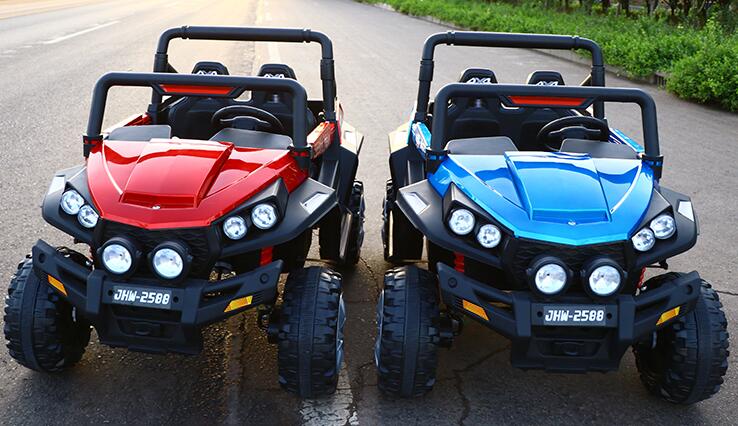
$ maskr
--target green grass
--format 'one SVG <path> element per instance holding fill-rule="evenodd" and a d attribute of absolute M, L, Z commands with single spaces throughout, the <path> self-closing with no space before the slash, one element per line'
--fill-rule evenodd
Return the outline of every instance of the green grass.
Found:
<path fill-rule="evenodd" d="M 593 39 L 602 46 L 607 63 L 618 67 L 633 77 L 648 77 L 657 72 L 669 73 L 668 89 L 681 97 L 704 103 L 716 104 L 733 111 L 738 110 L 738 35 L 726 35 L 715 25 L 709 25 L 703 30 L 672 26 L 645 16 L 629 18 L 612 14 L 606 16 L 597 14 L 590 15 L 579 11 L 567 13 L 554 11 L 532 3 L 517 5 L 476 0 L 358 0 L 368 3 L 386 3 L 403 13 L 418 16 L 431 16 L 464 28 L 484 31 L 563 34 L 570 34 Z"/>

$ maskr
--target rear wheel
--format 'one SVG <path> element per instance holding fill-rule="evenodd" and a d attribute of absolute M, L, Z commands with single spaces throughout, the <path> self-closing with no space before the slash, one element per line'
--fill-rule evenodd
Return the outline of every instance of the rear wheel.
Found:
<path fill-rule="evenodd" d="M 727 322 L 717 293 L 703 279 L 701 287 L 701 294 L 693 311 L 675 320 L 657 332 L 654 341 L 643 342 L 633 348 L 641 380 L 647 389 L 652 393 L 674 403 L 691 404 L 707 399 L 719 391 L 728 365 L 728 341 Z M 677 273 L 668 273 L 651 279 L 644 284 L 649 287 L 657 287 L 661 282 L 678 277 Z"/>
<path fill-rule="evenodd" d="M 383 203 L 383 220 L 382 237 L 384 252 L 384 257 L 387 262 L 399 263 L 409 260 L 416 260 L 422 258 L 423 242 L 423 235 L 413 226 L 402 212 L 395 204 L 396 196 L 396 191 L 393 184 L 393 180 L 389 179 L 386 184 L 386 194 Z"/>
<path fill-rule="evenodd" d="M 378 333 L 375 348 L 375 363 L 377 368 L 379 389 L 390 395 L 405 397 L 420 396 L 430 391 L 435 383 L 439 334 L 438 324 L 440 324 L 437 287 L 434 277 L 428 271 L 412 266 L 391 269 L 385 274 L 384 289 L 380 295 L 377 308 Z"/>
<path fill-rule="evenodd" d="M 343 358 L 343 328 L 345 321 L 345 311 L 341 291 L 341 276 L 327 268 L 311 267 L 291 272 L 286 282 L 277 333 L 279 382 L 283 388 L 304 397 L 315 397 L 334 393 L 337 385 L 338 376 Z"/>
<path fill-rule="evenodd" d="M 76 310 L 51 287 L 47 280 L 39 278 L 34 271 L 31 257 L 20 264 L 10 283 L 4 309 L 4 332 L 10 354 L 17 362 L 26 367 L 37 371 L 58 372 L 68 369 L 81 359 L 90 338 L 91 328 L 89 323 L 76 315 Z"/>

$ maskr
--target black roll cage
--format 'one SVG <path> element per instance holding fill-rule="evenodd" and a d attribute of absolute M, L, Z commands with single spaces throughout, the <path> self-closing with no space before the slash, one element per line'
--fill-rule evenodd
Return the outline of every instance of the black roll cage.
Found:
<path fill-rule="evenodd" d="M 585 86 L 605 86 L 605 72 L 603 55 L 600 46 L 595 42 L 589 39 L 572 36 L 532 34 L 482 32 L 464 32 L 450 31 L 445 33 L 436 33 L 427 38 L 424 44 L 419 73 L 419 86 L 414 121 L 418 122 L 425 121 L 430 99 L 430 93 L 434 70 L 434 54 L 436 46 L 442 44 L 460 46 L 519 48 L 532 48 L 566 50 L 585 49 L 592 53 L 591 75 L 581 84 Z M 604 105 L 598 101 L 593 106 L 594 117 L 601 119 L 605 118 Z"/>
<path fill-rule="evenodd" d="M 320 64 L 320 73 L 322 84 L 324 111 L 326 121 L 335 121 L 336 117 L 335 105 L 336 95 L 335 75 L 332 42 L 324 33 L 307 29 L 275 28 L 240 27 L 185 26 L 166 30 L 160 36 L 155 54 L 153 71 L 157 73 L 174 73 L 178 72 L 169 64 L 168 55 L 169 42 L 174 39 L 245 41 L 305 43 L 316 42 L 321 45 L 322 57 Z M 162 94 L 154 90 L 149 108 L 149 114 L 155 121 L 157 109 L 162 99 Z"/>
<path fill-rule="evenodd" d="M 656 178 L 660 178 L 663 164 L 663 157 L 660 152 L 656 106 L 652 96 L 639 89 L 603 87 L 552 86 L 514 85 L 473 85 L 457 83 L 444 86 L 436 95 L 433 114 L 431 146 L 431 153 L 442 153 L 447 142 L 444 137 L 447 125 L 447 107 L 449 100 L 455 97 L 468 97 L 472 96 L 499 97 L 503 103 L 508 103 L 511 96 L 523 96 L 561 98 L 580 98 L 584 99 L 582 107 L 605 102 L 634 103 L 640 106 L 644 140 L 644 146 L 645 152 L 642 159 L 650 164 L 654 171 Z M 547 108 L 571 109 L 571 105 L 546 105 Z"/>
<path fill-rule="evenodd" d="M 306 122 L 307 94 L 303 86 L 295 80 L 257 77 L 155 73 L 110 72 L 104 75 L 98 80 L 94 87 L 90 112 L 86 133 L 83 137 L 85 158 L 89 155 L 91 147 L 102 140 L 102 126 L 109 89 L 115 86 L 151 87 L 156 94 L 160 97 L 168 93 L 162 85 L 196 86 L 211 87 L 215 86 L 232 88 L 231 92 L 221 97 L 237 97 L 246 90 L 271 90 L 290 93 L 292 97 L 292 108 L 295 113 L 293 118 L 292 147 L 296 150 L 307 150 L 307 126 Z M 186 96 L 214 97 L 214 95 L 205 93 L 198 94 L 194 93 Z"/>

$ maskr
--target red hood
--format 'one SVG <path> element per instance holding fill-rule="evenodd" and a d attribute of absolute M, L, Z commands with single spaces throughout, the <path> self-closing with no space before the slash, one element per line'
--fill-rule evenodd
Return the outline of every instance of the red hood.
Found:
<path fill-rule="evenodd" d="M 290 192 L 306 178 L 287 151 L 235 147 L 229 143 L 175 139 L 146 142 L 107 140 L 93 150 L 88 160 L 88 181 L 93 200 L 102 218 L 148 229 L 177 228 L 206 226 L 260 191 L 281 176 Z"/>

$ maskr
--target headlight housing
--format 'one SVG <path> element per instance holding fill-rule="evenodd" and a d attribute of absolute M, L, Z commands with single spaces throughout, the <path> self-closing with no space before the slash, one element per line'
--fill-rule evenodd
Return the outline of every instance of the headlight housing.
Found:
<path fill-rule="evenodd" d="M 101 261 L 106 269 L 113 274 L 118 275 L 123 275 L 130 271 L 133 265 L 133 255 L 124 245 L 113 243 L 105 246 L 102 251 Z"/>
<path fill-rule="evenodd" d="M 631 239 L 634 248 L 641 252 L 645 252 L 651 249 L 655 244 L 655 236 L 653 231 L 649 228 L 643 228 L 634 235 Z"/>
<path fill-rule="evenodd" d="M 272 228 L 278 222 L 278 213 L 276 207 L 270 203 L 261 203 L 254 207 L 251 212 L 251 218 L 253 225 L 262 230 L 267 230 Z"/>
<path fill-rule="evenodd" d="M 528 271 L 528 275 L 535 290 L 546 296 L 552 296 L 563 292 L 568 284 L 571 275 L 570 271 L 562 261 L 554 257 L 549 256 L 545 256 L 534 261 L 531 267 Z"/>
<path fill-rule="evenodd" d="M 475 217 L 468 209 L 460 208 L 453 211 L 452 212 L 449 218 L 448 223 L 449 228 L 456 234 L 462 236 L 467 235 L 473 231 L 475 224 Z"/>
<path fill-rule="evenodd" d="M 654 235 L 657 239 L 667 239 L 674 235 L 676 231 L 676 227 L 674 218 L 670 215 L 665 213 L 658 216 L 650 222 L 649 227 L 653 231 Z"/>
<path fill-rule="evenodd" d="M 86 228 L 93 228 L 98 224 L 99 216 L 95 210 L 89 205 L 84 205 L 78 210 L 77 218 L 79 223 Z"/>
<path fill-rule="evenodd" d="M 502 236 L 500 229 L 496 226 L 491 224 L 486 224 L 481 226 L 476 236 L 477 240 L 482 247 L 490 249 L 495 247 L 501 242 Z"/>
<path fill-rule="evenodd" d="M 613 295 L 619 290 L 623 281 L 623 275 L 618 267 L 606 261 L 602 262 L 597 262 L 593 264 L 588 268 L 587 277 L 586 277 L 589 289 L 595 296 L 606 297 Z"/>
<path fill-rule="evenodd" d="M 247 231 L 247 227 L 246 222 L 241 216 L 233 216 L 226 219 L 223 224 L 223 231 L 226 236 L 232 240 L 238 240 L 242 238 L 246 235 Z"/>
<path fill-rule="evenodd" d="M 151 255 L 151 264 L 154 272 L 162 278 L 169 280 L 173 280 L 183 276 L 188 265 L 189 259 L 186 248 L 176 243 L 163 243 L 155 248 Z"/>
<path fill-rule="evenodd" d="M 71 189 L 64 192 L 61 197 L 60 202 L 60 206 L 62 210 L 66 213 L 70 215 L 76 215 L 79 213 L 80 209 L 85 203 L 84 198 L 75 190 Z"/>

